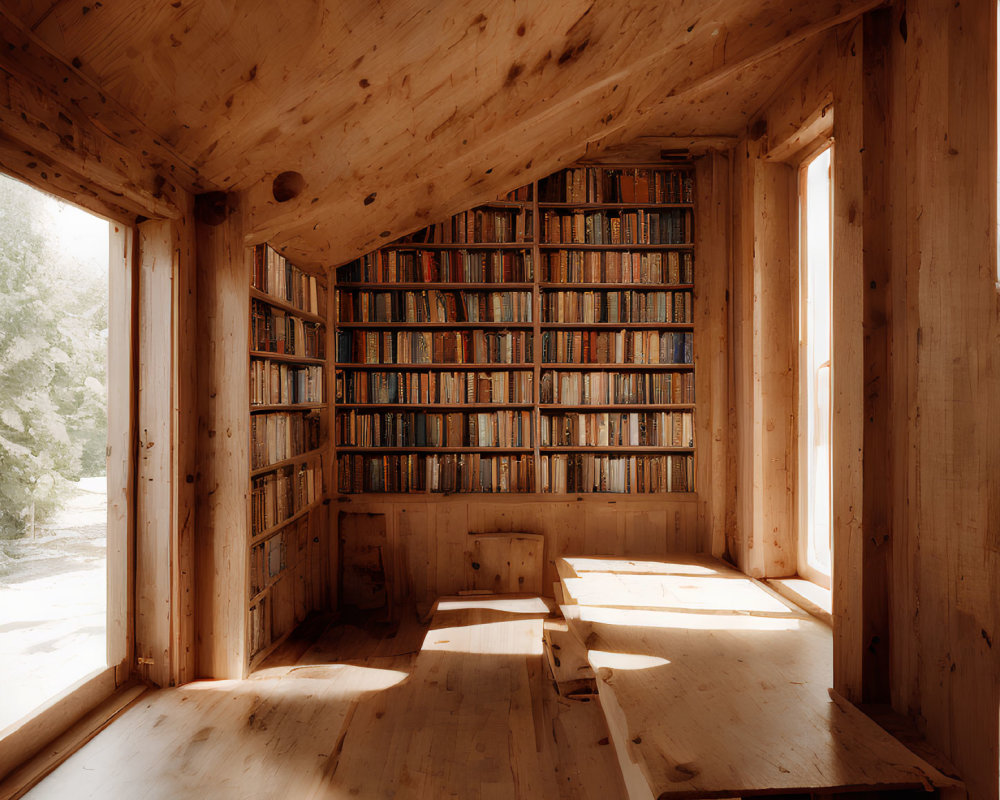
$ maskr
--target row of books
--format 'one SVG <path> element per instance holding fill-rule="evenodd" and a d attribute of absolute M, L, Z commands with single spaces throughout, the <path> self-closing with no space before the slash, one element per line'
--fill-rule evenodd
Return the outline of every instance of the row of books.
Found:
<path fill-rule="evenodd" d="M 251 306 L 251 348 L 258 351 L 312 358 L 323 358 L 325 350 L 325 333 L 322 325 L 307 321 L 254 299 Z"/>
<path fill-rule="evenodd" d="M 539 181 L 539 202 L 596 203 L 694 203 L 693 174 L 687 170 L 668 170 L 652 168 L 625 168 L 579 167 L 565 170 Z"/>
<path fill-rule="evenodd" d="M 531 322 L 533 294 L 529 291 L 444 291 L 431 289 L 427 290 L 362 291 L 350 292 L 344 290 L 338 291 L 338 321 L 343 322 L 402 322 L 411 323 L 430 322 L 434 323 L 453 322 Z"/>
<path fill-rule="evenodd" d="M 581 372 L 543 371 L 540 377 L 540 403 L 547 404 L 584 405 L 694 403 L 694 372 Z"/>
<path fill-rule="evenodd" d="M 250 423 L 251 433 L 251 469 L 259 469 L 313 450 L 319 447 L 321 440 L 320 414 L 315 411 L 307 412 L 276 412 L 251 415 Z"/>
<path fill-rule="evenodd" d="M 692 295 L 691 291 L 642 291 L 585 290 L 581 291 L 549 291 L 544 293 L 542 299 L 542 322 L 588 322 L 637 323 L 641 322 L 688 323 L 693 322 Z"/>
<path fill-rule="evenodd" d="M 506 194 L 499 198 L 501 201 L 512 202 L 530 202 L 532 199 L 532 187 L 530 183 L 528 185 L 520 187 Z"/>
<path fill-rule="evenodd" d="M 324 402 L 323 379 L 323 367 L 318 365 L 298 365 L 255 358 L 250 361 L 250 381 L 249 392 L 251 405 L 293 404 L 306 403 L 320 403 Z"/>
<path fill-rule="evenodd" d="M 685 209 L 669 209 L 661 211 L 585 211 L 579 210 L 568 212 L 549 210 L 542 215 L 542 243 L 606 244 L 617 245 L 641 244 L 664 245 L 682 245 L 690 243 L 692 234 L 692 211 Z"/>
<path fill-rule="evenodd" d="M 528 410 L 500 410 L 490 413 L 373 412 L 350 410 L 338 412 L 336 419 L 337 446 L 352 447 L 532 447 L 532 412 Z"/>
<path fill-rule="evenodd" d="M 325 315 L 326 303 L 326 288 L 315 276 L 307 273 L 291 264 L 281 255 L 264 243 L 253 247 L 253 270 L 251 278 L 252 287 L 314 315 Z"/>
<path fill-rule="evenodd" d="M 693 364 L 693 335 L 685 332 L 647 330 L 633 331 L 592 331 L 543 331 L 541 344 L 543 363 L 660 364 Z"/>
<path fill-rule="evenodd" d="M 434 332 L 426 331 L 337 331 L 337 362 L 343 364 L 351 362 L 369 364 L 466 364 L 506 364 L 529 363 L 533 360 L 533 335 L 526 331 L 511 332 L 474 330 Z"/>
<path fill-rule="evenodd" d="M 270 607 L 267 596 L 261 598 L 249 608 L 248 623 L 248 644 L 251 658 L 270 644 L 270 622 L 269 615 Z"/>
<path fill-rule="evenodd" d="M 337 381 L 337 402 L 342 403 L 375 403 L 380 404 L 399 403 L 422 404 L 502 403 L 529 403 L 533 401 L 532 382 L 533 376 L 530 371 L 505 372 L 501 371 L 487 372 L 470 370 L 450 372 L 340 372 Z"/>
<path fill-rule="evenodd" d="M 562 249 L 542 252 L 541 280 L 546 282 L 571 283 L 595 283 L 692 284 L 694 280 L 693 273 L 693 254 L 688 251 L 649 252 L 605 251 Z"/>
<path fill-rule="evenodd" d="M 286 467 L 251 479 L 251 534 L 256 535 L 279 524 L 315 502 L 323 495 L 324 487 L 322 460 L 318 456 L 302 464 Z"/>
<path fill-rule="evenodd" d="M 560 494 L 587 493 L 657 493 L 694 491 L 694 460 L 692 455 L 645 455 L 619 456 L 588 453 L 542 455 L 540 466 L 541 492 Z"/>
<path fill-rule="evenodd" d="M 438 250 L 414 248 L 402 245 L 397 248 L 377 251 L 339 268 L 336 279 L 340 283 L 383 283 L 388 282 L 431 283 L 435 282 L 476 283 L 529 282 L 533 280 L 532 256 L 530 250 Z"/>
<path fill-rule="evenodd" d="M 405 241 L 398 244 L 417 243 L 467 244 L 480 243 L 515 243 L 529 241 L 533 238 L 533 217 L 530 209 L 493 208 L 486 206 L 455 214 L 449 221 L 429 226 L 407 237 Z"/>
<path fill-rule="evenodd" d="M 692 412 L 688 411 L 668 412 L 609 412 L 599 413 L 541 414 L 540 446 L 544 447 L 559 446 L 603 447 L 630 446 L 693 447 L 694 441 Z"/>
<path fill-rule="evenodd" d="M 341 493 L 382 492 L 402 493 L 418 491 L 445 492 L 521 493 L 534 491 L 535 479 L 535 463 L 532 455 L 484 455 L 476 453 L 436 455 L 410 454 L 381 456 L 343 455 L 338 458 L 338 488 Z"/>
<path fill-rule="evenodd" d="M 283 530 L 252 547 L 250 557 L 250 589 L 251 597 L 256 595 L 272 583 L 287 566 L 286 531 Z"/>

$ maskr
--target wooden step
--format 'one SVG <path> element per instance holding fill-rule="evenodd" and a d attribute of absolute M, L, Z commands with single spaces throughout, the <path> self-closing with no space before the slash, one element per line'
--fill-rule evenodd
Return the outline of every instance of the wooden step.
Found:
<path fill-rule="evenodd" d="M 597 692 L 596 678 L 587 659 L 587 653 L 581 642 L 571 633 L 565 620 L 545 620 L 543 630 L 544 650 L 554 682 L 560 695 L 572 699 L 595 696 Z"/>

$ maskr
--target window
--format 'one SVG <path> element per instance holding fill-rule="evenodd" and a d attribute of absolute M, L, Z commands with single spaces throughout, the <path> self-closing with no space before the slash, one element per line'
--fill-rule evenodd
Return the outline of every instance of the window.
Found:
<path fill-rule="evenodd" d="M 124 585 L 124 569 L 108 571 L 109 553 L 121 553 L 124 536 L 121 522 L 109 523 L 109 491 L 120 485 L 118 470 L 108 470 L 109 436 L 128 424 L 116 418 L 109 432 L 109 374 L 117 379 L 129 365 L 109 362 L 109 346 L 129 335 L 109 312 L 112 291 L 121 291 L 125 271 L 110 269 L 111 244 L 123 228 L 0 174 L 0 620 L 0 679 L 5 687 L 0 696 L 0 730 L 22 721 L 54 696 L 101 675 L 120 662 L 124 651 L 121 609 L 109 601 L 109 592 Z M 123 563 L 112 555 L 111 564 Z"/>
<path fill-rule="evenodd" d="M 829 584 L 831 552 L 831 291 L 831 169 L 832 147 L 827 147 L 801 166 L 799 180 L 800 224 L 800 302 L 799 325 L 800 348 L 799 395 L 800 421 L 800 574 L 820 583 Z"/>

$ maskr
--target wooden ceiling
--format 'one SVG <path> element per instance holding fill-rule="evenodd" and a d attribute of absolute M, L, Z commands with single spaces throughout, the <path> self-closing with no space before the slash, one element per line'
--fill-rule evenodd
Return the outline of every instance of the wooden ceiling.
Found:
<path fill-rule="evenodd" d="M 311 0 L 277 3 L 260 0 L 131 0 L 120 2 L 89 0 L 10 0 L 1 11 L 24 38 L 65 65 L 73 80 L 95 89 L 100 103 L 113 102 L 118 114 L 111 120 L 101 106 L 91 114 L 117 141 L 151 157 L 187 190 L 248 190 L 253 238 L 271 240 L 309 262 L 337 263 L 434 220 L 550 172 L 565 164 L 641 137 L 735 136 L 816 44 L 816 36 L 878 4 L 872 0 L 757 0 L 656 0 L 652 2 L 437 0 L 433 3 Z M 279 204 L 271 191 L 274 176 L 287 170 L 302 173 L 305 187 L 297 197 Z"/>

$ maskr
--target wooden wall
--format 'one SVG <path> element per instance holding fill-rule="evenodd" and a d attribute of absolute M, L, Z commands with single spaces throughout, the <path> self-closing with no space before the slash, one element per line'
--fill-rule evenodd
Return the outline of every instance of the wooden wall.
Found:
<path fill-rule="evenodd" d="M 759 126 L 738 148 L 734 157 L 733 195 L 732 326 L 732 407 L 730 479 L 735 488 L 733 520 L 729 533 L 729 554 L 738 568 L 755 577 L 781 577 L 796 573 L 796 520 L 794 510 L 796 471 L 796 403 L 794 368 L 797 356 L 796 337 L 797 269 L 791 236 L 795 225 L 789 210 L 794 191 L 795 171 L 784 163 L 766 161 L 766 131 Z"/>
<path fill-rule="evenodd" d="M 688 494 L 677 499 L 577 496 L 527 499 L 515 496 L 422 495 L 342 496 L 336 506 L 336 512 L 384 514 L 386 518 L 387 550 L 384 560 L 388 580 L 395 602 L 411 595 L 420 605 L 466 588 L 466 553 L 472 548 L 469 533 L 524 532 L 545 536 L 545 559 L 542 584 L 546 594 L 551 595 L 551 585 L 557 578 L 553 562 L 561 555 L 640 555 L 659 556 L 679 552 L 700 552 L 699 518 L 704 512 L 703 503 Z"/>
<path fill-rule="evenodd" d="M 1000 703 L 1000 478 L 1000 297 L 996 284 L 996 3 L 942 3 L 931 0 L 912 0 L 894 8 L 887 25 L 886 102 L 874 110 L 881 114 L 888 141 L 887 234 L 880 239 L 889 272 L 891 440 L 894 457 L 890 473 L 866 473 L 865 480 L 881 488 L 892 503 L 892 538 L 889 576 L 892 649 L 890 682 L 893 705 L 919 720 L 929 740 L 955 762 L 975 799 L 998 796 L 998 707 Z"/>
<path fill-rule="evenodd" d="M 796 466 L 769 461 L 768 440 L 787 435 L 770 409 L 795 409 L 785 393 L 783 348 L 761 349 L 759 336 L 796 334 L 780 315 L 793 315 L 782 295 L 768 297 L 768 278 L 795 281 L 783 263 L 796 231 L 781 230 L 782 182 L 770 168 L 775 163 L 795 164 L 804 142 L 827 125 L 816 115 L 832 104 L 834 142 L 834 542 L 834 680 L 837 690 L 859 702 L 888 702 L 917 723 L 931 745 L 955 763 L 973 798 L 998 797 L 1000 706 L 1000 654 L 995 643 L 1000 625 L 1000 417 L 995 408 L 1000 389 L 1000 309 L 996 257 L 996 4 L 909 0 L 842 27 L 750 128 L 734 160 L 732 434 L 730 465 L 736 486 L 733 527 L 726 542 L 743 570 L 767 573 L 785 562 L 771 522 L 795 516 L 780 500 L 782 475 Z"/>

